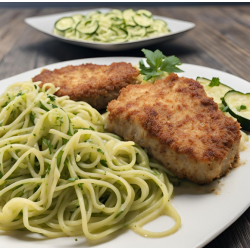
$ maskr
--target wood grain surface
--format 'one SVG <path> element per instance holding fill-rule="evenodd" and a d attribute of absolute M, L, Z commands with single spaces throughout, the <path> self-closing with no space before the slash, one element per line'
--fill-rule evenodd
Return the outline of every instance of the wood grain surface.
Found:
<path fill-rule="evenodd" d="M 166 55 L 175 55 L 180 58 L 183 63 L 188 63 L 205 66 L 228 72 L 244 79 L 250 82 L 250 5 L 241 5 L 239 6 L 203 6 L 195 7 L 191 6 L 179 7 L 146 7 L 154 14 L 184 20 L 196 23 L 196 28 L 180 38 L 174 41 L 146 47 L 151 50 L 159 49 Z M 74 10 L 82 10 L 87 8 L 79 7 L 81 8 L 52 8 L 38 9 L 34 8 L 26 9 L 16 9 L 4 8 L 0 9 L 0 80 L 39 67 L 49 64 L 63 61 L 83 58 L 115 56 L 134 56 L 143 57 L 143 53 L 139 49 L 115 52 L 102 51 L 76 46 L 61 42 L 46 35 L 28 26 L 23 20 L 27 17 L 64 12 Z M 239 219 L 210 243 L 205 247 L 250 247 L 250 209 L 248 209 Z M 98 4 L 95 8 L 104 7 Z M 110 8 L 116 8 L 115 4 Z"/>

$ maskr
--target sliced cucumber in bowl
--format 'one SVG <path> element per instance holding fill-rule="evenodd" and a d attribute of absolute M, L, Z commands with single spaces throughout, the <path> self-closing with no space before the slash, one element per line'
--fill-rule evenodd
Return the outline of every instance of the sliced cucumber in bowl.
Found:
<path fill-rule="evenodd" d="M 64 17 L 60 19 L 56 22 L 54 27 L 56 27 L 54 28 L 60 32 L 64 32 L 72 28 L 73 24 L 74 24 L 74 20 L 70 17 Z"/>
<path fill-rule="evenodd" d="M 76 30 L 81 33 L 84 34 L 90 35 L 96 32 L 99 26 L 97 21 L 95 20 L 88 20 L 84 21 L 84 20 L 80 22 L 79 23 L 76 27 Z"/>

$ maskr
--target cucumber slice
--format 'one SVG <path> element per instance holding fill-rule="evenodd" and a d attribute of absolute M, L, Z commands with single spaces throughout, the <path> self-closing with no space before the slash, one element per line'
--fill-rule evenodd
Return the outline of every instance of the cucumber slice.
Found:
<path fill-rule="evenodd" d="M 205 91 L 208 96 L 213 98 L 214 100 L 218 105 L 220 107 L 222 103 L 222 99 L 227 92 L 231 90 L 232 90 L 232 88 L 224 84 L 220 83 L 220 85 L 219 86 L 215 86 L 211 87 L 209 85 L 211 81 L 211 80 L 201 77 L 197 77 L 196 80 L 197 81 L 203 86 Z"/>
<path fill-rule="evenodd" d="M 145 27 L 135 26 L 136 27 L 132 26 L 126 26 L 126 30 L 131 34 L 131 37 L 140 36 L 138 37 L 143 37 L 145 36 L 147 32 Z"/>
<path fill-rule="evenodd" d="M 154 22 L 155 25 L 167 26 L 167 23 L 163 20 L 159 19 L 155 19 Z"/>
<path fill-rule="evenodd" d="M 117 18 L 118 17 L 119 19 L 123 19 L 123 14 L 121 10 L 115 9 L 113 9 L 109 12 L 115 14 Z"/>
<path fill-rule="evenodd" d="M 143 15 L 149 18 L 153 17 L 152 16 L 152 13 L 150 11 L 142 9 L 143 10 L 138 10 L 136 13 L 140 15 Z"/>
<path fill-rule="evenodd" d="M 60 19 L 55 23 L 55 29 L 61 32 L 65 32 L 67 30 L 71 29 L 74 23 L 74 20 L 70 17 L 64 17 Z"/>
<path fill-rule="evenodd" d="M 153 19 L 145 16 L 144 15 L 140 15 L 136 14 L 136 15 L 132 17 L 133 21 L 138 25 L 142 27 L 150 27 L 153 22 Z"/>
<path fill-rule="evenodd" d="M 79 23 L 76 27 L 76 30 L 82 34 L 85 34 L 89 35 L 94 34 L 97 30 L 99 26 L 97 21 L 95 20 L 88 20 L 84 21 L 84 20 L 80 22 Z"/>
<path fill-rule="evenodd" d="M 228 106 L 228 110 L 231 115 L 236 118 L 241 125 L 241 127 L 245 130 L 250 131 L 250 93 L 245 94 L 238 91 L 231 90 L 225 94 L 223 101 L 224 106 Z"/>
<path fill-rule="evenodd" d="M 100 11 L 94 11 L 89 13 L 88 13 L 85 18 L 88 19 L 98 19 L 96 18 L 100 17 L 101 13 Z"/>
<path fill-rule="evenodd" d="M 133 19 L 133 16 L 136 14 L 134 10 L 132 9 L 126 9 L 128 10 L 124 10 L 123 13 L 123 17 L 125 21 L 126 25 L 135 26 L 136 26 L 136 24 Z"/>
<path fill-rule="evenodd" d="M 77 23 L 83 19 L 84 17 L 80 14 L 74 14 L 76 15 L 72 15 L 71 18 L 75 21 L 73 22 Z"/>

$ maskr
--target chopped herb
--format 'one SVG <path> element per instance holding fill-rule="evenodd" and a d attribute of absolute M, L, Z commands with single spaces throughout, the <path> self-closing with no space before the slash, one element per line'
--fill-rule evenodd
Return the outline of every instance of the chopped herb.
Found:
<path fill-rule="evenodd" d="M 51 155 L 52 153 L 52 146 L 50 140 L 46 140 L 45 138 L 42 138 L 42 140 L 45 145 L 45 147 L 46 145 L 48 149 L 49 147 L 49 151 Z"/>
<path fill-rule="evenodd" d="M 52 108 L 58 108 L 58 106 L 53 104 L 52 103 Z"/>
<path fill-rule="evenodd" d="M 96 150 L 104 155 L 104 153 L 100 148 L 96 148 L 98 149 Z"/>
<path fill-rule="evenodd" d="M 103 166 L 108 168 L 107 161 L 102 159 L 101 158 L 100 162 Z"/>
<path fill-rule="evenodd" d="M 52 101 L 55 101 L 55 96 L 49 95 L 48 94 L 48 98 Z"/>
<path fill-rule="evenodd" d="M 70 127 L 67 133 L 67 135 L 72 136 L 72 134 L 70 130 Z"/>
<path fill-rule="evenodd" d="M 211 81 L 208 86 L 212 87 L 217 86 L 219 86 L 221 84 L 219 80 L 219 78 L 213 77 Z"/>
<path fill-rule="evenodd" d="M 80 128 L 78 129 L 87 130 L 91 130 L 95 131 L 95 129 L 91 126 L 88 128 Z"/>
<path fill-rule="evenodd" d="M 115 217 L 116 218 L 122 214 L 123 212 L 124 211 L 120 211 Z"/>
<path fill-rule="evenodd" d="M 239 106 L 241 107 L 237 107 L 237 109 L 240 113 L 241 110 L 244 110 L 248 108 L 244 105 Z"/>
<path fill-rule="evenodd" d="M 35 89 L 37 89 L 37 85 L 34 85 Z"/>
<path fill-rule="evenodd" d="M 83 185 L 84 184 L 80 183 L 77 185 L 79 186 L 82 191 L 83 189 Z"/>
<path fill-rule="evenodd" d="M 2 106 L 1 107 L 3 108 L 7 106 L 8 104 L 8 102 L 4 102 L 6 103 Z"/>
<path fill-rule="evenodd" d="M 73 182 L 76 180 L 78 180 L 78 178 L 69 178 L 68 181 Z"/>
<path fill-rule="evenodd" d="M 61 163 L 61 159 L 64 152 L 64 151 L 61 150 L 58 154 L 56 158 L 57 158 L 57 166 L 59 167 Z"/>
<path fill-rule="evenodd" d="M 46 106 L 45 107 L 41 101 L 39 101 L 40 103 L 40 108 L 41 108 L 46 111 L 50 111 Z"/>
<path fill-rule="evenodd" d="M 3 176 L 3 174 L 0 170 L 0 180 Z"/>
<path fill-rule="evenodd" d="M 88 139 L 83 142 L 91 142 L 92 140 L 93 139 Z"/>
<path fill-rule="evenodd" d="M 70 140 L 63 138 L 62 138 L 63 145 L 68 144 L 66 143 Z"/>
<path fill-rule="evenodd" d="M 16 97 L 19 96 L 23 95 L 22 91 L 20 91 L 16 96 Z"/>
<path fill-rule="evenodd" d="M 146 49 L 142 49 L 143 54 L 144 53 L 147 60 L 146 61 L 149 66 L 149 67 L 145 65 L 143 60 L 140 60 L 139 64 L 140 70 L 140 74 L 145 75 L 144 78 L 146 81 L 154 77 L 156 77 L 162 75 L 166 72 L 168 73 L 177 72 L 184 72 L 175 65 L 182 65 L 178 57 L 172 56 L 167 57 L 159 50 L 155 50 L 154 52 Z"/>
<path fill-rule="evenodd" d="M 0 126 L 2 126 L 3 121 L 2 123 L 1 121 Z"/>
<path fill-rule="evenodd" d="M 75 241 L 78 241 L 77 237 L 76 239 L 75 237 Z"/>
<path fill-rule="evenodd" d="M 35 125 L 35 121 L 34 123 L 35 119 L 35 113 L 34 115 L 32 111 L 30 114 L 30 118 L 34 126 Z"/>
<path fill-rule="evenodd" d="M 36 135 L 37 134 L 33 134 L 34 138 Z"/>

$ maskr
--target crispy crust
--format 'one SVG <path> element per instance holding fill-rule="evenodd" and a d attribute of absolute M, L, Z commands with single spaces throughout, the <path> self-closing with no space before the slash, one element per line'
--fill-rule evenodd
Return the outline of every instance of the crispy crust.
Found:
<path fill-rule="evenodd" d="M 120 90 L 130 84 L 136 84 L 136 78 L 139 74 L 138 70 L 129 63 L 121 62 L 119 63 L 113 63 L 109 65 L 84 64 L 77 66 L 67 66 L 60 69 L 56 69 L 52 71 L 45 69 L 38 75 L 32 79 L 34 82 L 41 81 L 42 85 L 46 83 L 53 83 L 56 87 L 61 87 L 56 93 L 57 96 L 61 96 L 68 95 L 72 100 L 79 101 L 86 101 L 95 108 L 99 109 L 106 108 L 108 102 L 118 97 Z"/>
<path fill-rule="evenodd" d="M 128 86 L 121 90 L 119 98 L 109 103 L 108 108 L 109 113 L 107 131 L 114 132 L 128 140 L 133 140 L 142 146 L 148 149 L 149 153 L 159 160 L 168 168 L 175 173 L 181 178 L 185 177 L 199 183 L 207 183 L 224 174 L 232 167 L 233 163 L 238 156 L 239 141 L 241 136 L 240 131 L 240 124 L 231 118 L 227 117 L 218 109 L 218 105 L 210 98 L 206 94 L 202 86 L 194 80 L 178 76 L 172 73 L 163 80 L 159 80 L 153 84 Z M 182 160 L 187 161 L 194 166 L 196 166 L 194 171 L 188 167 L 183 168 L 180 164 L 187 165 Z M 132 131 L 126 132 L 125 126 L 129 124 L 138 127 Z M 204 168 L 203 173 L 199 168 Z M 205 175 L 209 169 L 209 175 Z M 176 160 L 171 159 L 172 155 Z M 167 156 L 171 158 L 163 158 Z M 139 129 L 144 132 L 139 132 Z"/>

